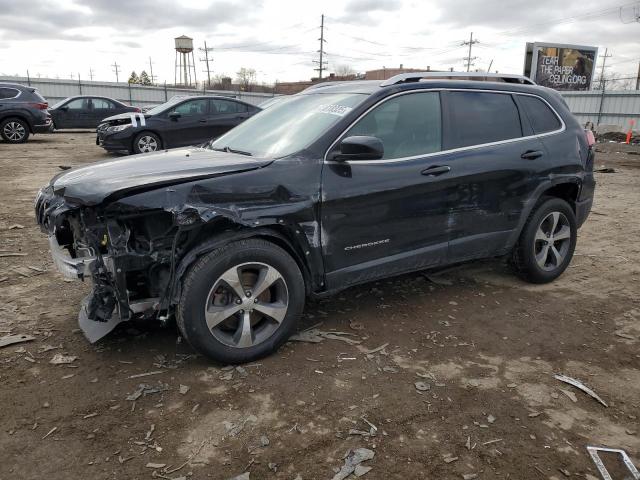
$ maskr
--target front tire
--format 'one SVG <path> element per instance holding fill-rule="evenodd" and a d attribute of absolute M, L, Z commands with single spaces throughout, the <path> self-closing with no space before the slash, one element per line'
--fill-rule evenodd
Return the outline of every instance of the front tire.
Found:
<path fill-rule="evenodd" d="M 201 257 L 186 274 L 177 313 L 177 324 L 183 336 L 198 352 L 221 363 L 243 363 L 252 361 L 274 352 L 284 343 L 293 332 L 304 306 L 305 296 L 304 278 L 295 260 L 283 249 L 267 241 L 259 239 L 247 239 L 228 244 Z"/>
<path fill-rule="evenodd" d="M 512 262 L 517 273 L 524 279 L 532 283 L 548 283 L 559 277 L 567 268 L 572 258 L 575 249 L 577 237 L 577 228 L 574 211 L 565 200 L 547 197 L 539 202 L 530 216 L 514 249 Z"/>
<path fill-rule="evenodd" d="M 15 144 L 24 143 L 28 140 L 30 132 L 28 123 L 19 118 L 8 118 L 0 123 L 0 134 L 6 142 Z"/>
<path fill-rule="evenodd" d="M 161 140 L 159 136 L 152 132 L 142 132 L 134 138 L 132 149 L 134 154 L 154 152 L 162 148 L 162 144 Z"/>

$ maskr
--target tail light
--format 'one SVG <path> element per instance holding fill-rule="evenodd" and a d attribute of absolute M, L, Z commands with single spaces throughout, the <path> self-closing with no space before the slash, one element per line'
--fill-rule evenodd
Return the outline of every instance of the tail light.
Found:
<path fill-rule="evenodd" d="M 589 148 L 590 148 L 596 143 L 595 141 L 595 137 L 592 130 L 585 130 L 585 133 Z"/>
<path fill-rule="evenodd" d="M 141 113 L 141 109 L 138 107 L 134 107 L 134 112 Z"/>
<path fill-rule="evenodd" d="M 29 103 L 28 105 L 31 107 L 41 110 L 46 110 L 48 107 L 48 103 L 44 102 L 42 103 Z"/>

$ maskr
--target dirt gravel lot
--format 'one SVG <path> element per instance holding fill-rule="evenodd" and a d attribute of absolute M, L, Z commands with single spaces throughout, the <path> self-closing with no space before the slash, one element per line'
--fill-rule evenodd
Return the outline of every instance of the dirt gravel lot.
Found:
<path fill-rule="evenodd" d="M 255 364 L 232 368 L 212 364 L 181 342 L 175 327 L 125 326 L 94 346 L 77 331 L 76 315 L 88 285 L 64 280 L 53 268 L 46 240 L 33 221 L 33 196 L 63 165 L 74 166 L 111 158 L 95 145 L 93 134 L 78 132 L 36 136 L 25 145 L 0 145 L 0 335 L 27 334 L 36 337 L 31 342 L 0 348 L 0 479 L 132 479 L 161 478 L 226 479 L 250 472 L 250 479 L 332 479 L 349 449 L 367 448 L 376 454 L 360 465 L 370 467 L 366 479 L 522 479 L 600 478 L 584 447 L 591 444 L 622 448 L 640 465 L 640 148 L 615 144 L 598 145 L 597 165 L 616 168 L 616 173 L 599 173 L 594 211 L 581 231 L 574 260 L 565 274 L 553 284 L 535 287 L 517 280 L 501 260 L 478 262 L 434 274 L 417 273 L 350 289 L 330 299 L 307 304 L 301 328 L 315 326 L 325 332 L 346 332 L 315 343 L 289 342 L 278 353 Z M 582 380 L 605 400 L 608 409 L 577 389 L 553 379 L 556 372 Z M 71 364 L 50 364 L 57 355 L 77 357 Z"/>

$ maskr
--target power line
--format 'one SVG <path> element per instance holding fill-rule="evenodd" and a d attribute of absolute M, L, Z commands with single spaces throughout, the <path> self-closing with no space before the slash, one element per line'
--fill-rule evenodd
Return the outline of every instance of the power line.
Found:
<path fill-rule="evenodd" d="M 466 64 L 467 72 L 469 72 L 472 65 L 472 60 L 474 60 L 478 58 L 479 57 L 471 57 L 472 47 L 474 44 L 479 43 L 479 41 L 473 39 L 473 32 L 471 32 L 469 42 L 465 41 L 460 45 L 463 46 L 469 45 L 468 54 L 465 64 Z"/>
<path fill-rule="evenodd" d="M 605 86 L 605 84 L 604 71 L 606 67 L 606 59 L 612 57 L 612 55 L 608 54 L 608 48 L 605 49 L 605 54 L 601 57 L 602 59 L 602 65 L 600 79 L 601 87 L 604 92 Z"/>
<path fill-rule="evenodd" d="M 319 72 L 319 79 L 322 79 L 322 74 L 324 69 L 327 62 L 323 60 L 323 56 L 325 53 L 324 48 L 324 44 L 326 41 L 324 38 L 324 14 L 322 14 L 321 17 L 320 34 L 320 38 L 318 39 L 320 43 L 320 47 L 317 53 L 319 53 L 319 61 L 313 61 L 318 64 L 318 68 L 314 69 Z"/>
<path fill-rule="evenodd" d="M 115 63 L 110 66 L 114 67 L 114 71 L 116 76 L 116 82 L 119 83 L 119 75 L 120 69 L 119 71 L 120 65 L 118 65 L 116 61 L 113 62 Z"/>
<path fill-rule="evenodd" d="M 204 44 L 204 48 L 199 48 L 199 51 L 204 53 L 205 54 L 205 58 L 204 59 L 200 59 L 201 62 L 205 62 L 206 68 L 207 78 L 207 82 L 208 88 L 211 88 L 210 68 L 209 61 L 209 52 L 214 50 L 213 49 L 212 47 L 207 47 L 207 44 L 205 40 Z"/>
<path fill-rule="evenodd" d="M 151 84 L 155 84 L 155 77 L 153 73 L 153 63 L 151 57 L 149 57 L 150 76 L 150 78 Z"/>

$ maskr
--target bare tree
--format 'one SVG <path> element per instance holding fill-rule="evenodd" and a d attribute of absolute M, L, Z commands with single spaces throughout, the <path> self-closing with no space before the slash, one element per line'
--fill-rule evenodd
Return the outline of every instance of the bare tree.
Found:
<path fill-rule="evenodd" d="M 334 68 L 334 72 L 336 76 L 342 77 L 346 76 L 355 75 L 356 71 L 349 65 L 345 64 L 339 64 Z"/>
<path fill-rule="evenodd" d="M 243 91 L 251 91 L 256 82 L 256 70 L 254 69 L 242 67 L 236 74 L 238 83 Z"/>

